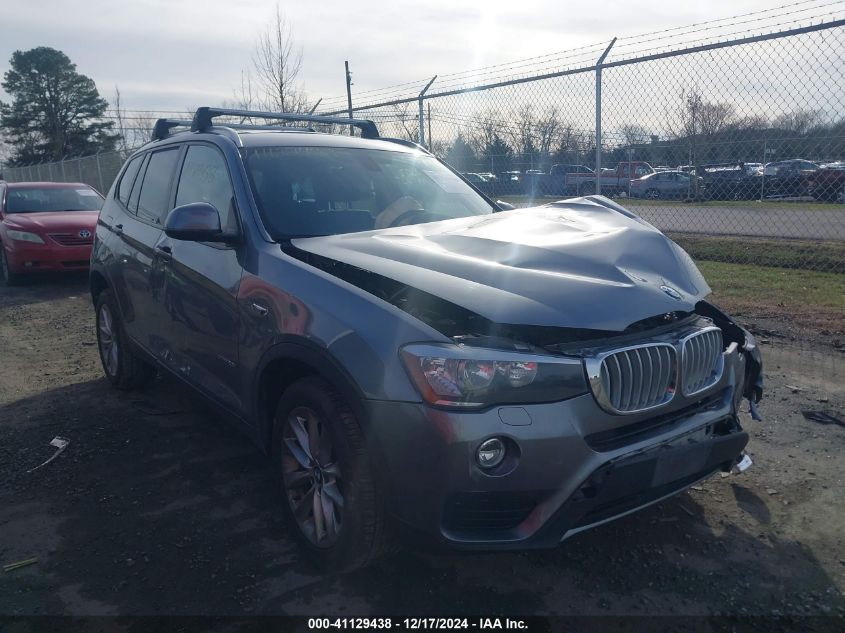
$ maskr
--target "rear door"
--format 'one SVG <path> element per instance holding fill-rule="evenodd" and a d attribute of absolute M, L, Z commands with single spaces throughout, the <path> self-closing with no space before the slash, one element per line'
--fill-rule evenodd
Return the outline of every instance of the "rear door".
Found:
<path fill-rule="evenodd" d="M 161 263 L 155 248 L 163 233 L 162 221 L 171 194 L 175 169 L 180 151 L 179 146 L 171 146 L 136 158 L 126 169 L 116 191 L 118 208 L 112 217 L 104 218 L 113 234 L 115 259 L 110 268 L 119 279 L 115 283 L 127 332 L 132 339 L 162 360 L 167 362 L 169 345 L 162 327 L 162 314 L 157 297 L 161 287 Z"/>
<path fill-rule="evenodd" d="M 240 327 L 237 298 L 242 272 L 242 244 L 205 243 L 170 239 L 165 234 L 158 245 L 159 250 L 169 253 L 162 301 L 169 320 L 168 330 L 177 341 L 178 371 L 192 383 L 236 413 L 244 411 L 238 353 L 238 342 Z M 207 202 L 217 208 L 221 218 L 221 226 L 226 233 L 242 235 L 229 168 L 222 152 L 212 144 L 197 143 L 189 144 L 182 160 L 174 196 L 174 206 L 197 202 Z"/>

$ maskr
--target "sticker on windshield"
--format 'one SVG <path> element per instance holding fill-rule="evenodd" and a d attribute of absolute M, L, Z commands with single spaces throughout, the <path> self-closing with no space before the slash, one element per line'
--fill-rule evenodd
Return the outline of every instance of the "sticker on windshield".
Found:
<path fill-rule="evenodd" d="M 99 197 L 99 195 L 95 191 L 88 189 L 78 189 L 77 188 L 76 193 L 83 196 L 88 196 Z"/>
<path fill-rule="evenodd" d="M 423 170 L 424 174 L 446 193 L 466 193 L 467 188 L 464 182 L 459 178 L 450 172 L 445 170 L 440 171 L 430 170 Z"/>

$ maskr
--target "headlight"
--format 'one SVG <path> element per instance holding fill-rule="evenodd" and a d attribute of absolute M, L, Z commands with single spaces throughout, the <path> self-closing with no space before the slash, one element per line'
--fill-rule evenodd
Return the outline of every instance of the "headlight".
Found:
<path fill-rule="evenodd" d="M 8 230 L 7 233 L 12 240 L 29 242 L 41 244 L 45 243 L 43 239 L 36 234 L 29 232 L 13 230 Z"/>
<path fill-rule="evenodd" d="M 491 406 L 495 404 L 555 402 L 588 392 L 580 359 L 532 354 L 460 345 L 436 344 L 411 344 L 401 349 L 401 357 L 414 383 L 426 402 L 433 405 L 466 408 Z"/>

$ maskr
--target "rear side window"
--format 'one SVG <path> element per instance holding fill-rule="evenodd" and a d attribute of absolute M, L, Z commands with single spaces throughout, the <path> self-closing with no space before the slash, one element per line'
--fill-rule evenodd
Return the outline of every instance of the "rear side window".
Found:
<path fill-rule="evenodd" d="M 142 182 L 138 203 L 137 214 L 139 218 L 156 223 L 162 223 L 170 208 L 170 198 L 173 176 L 179 154 L 179 148 L 172 148 L 151 154 Z"/>
<path fill-rule="evenodd" d="M 233 208 L 234 194 L 225 160 L 222 154 L 214 148 L 206 145 L 193 145 L 188 148 L 177 188 L 176 206 L 196 202 L 206 202 L 214 206 L 220 214 L 221 226 L 225 231 L 236 230 L 237 226 Z"/>
<path fill-rule="evenodd" d="M 139 156 L 132 159 L 124 172 L 117 190 L 117 199 L 121 201 L 124 205 L 128 205 L 132 188 L 143 161 L 143 156 Z"/>

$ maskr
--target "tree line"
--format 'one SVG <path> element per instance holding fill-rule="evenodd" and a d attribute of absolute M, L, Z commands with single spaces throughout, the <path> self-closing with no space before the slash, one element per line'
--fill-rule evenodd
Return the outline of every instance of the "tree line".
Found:
<path fill-rule="evenodd" d="M 157 115 L 152 112 L 127 112 L 118 86 L 111 104 L 100 95 L 93 80 L 77 71 L 76 65 L 61 51 L 44 46 L 14 53 L 1 85 L 12 100 L 0 103 L 0 148 L 9 164 L 30 164 L 118 149 L 127 151 L 147 141 Z M 644 160 L 656 165 L 693 165 L 720 162 L 764 162 L 791 157 L 841 159 L 845 154 L 845 117 L 830 123 L 820 111 L 807 108 L 776 115 L 744 115 L 730 102 L 710 101 L 696 89 L 682 91 L 661 117 L 660 131 L 633 121 L 606 127 L 602 150 L 602 164 L 610 165 L 621 160 Z M 569 121 L 565 109 L 557 106 L 540 108 L 529 102 L 506 109 L 487 109 L 464 115 L 435 109 L 431 117 L 438 133 L 427 140 L 431 150 L 461 171 L 545 170 L 556 163 L 595 165 L 594 131 L 578 127 Z M 303 53 L 294 40 L 292 26 L 277 4 L 270 20 L 258 34 L 251 58 L 230 98 L 220 105 L 237 109 L 296 112 L 311 111 L 315 106 L 300 83 Z M 417 141 L 419 134 L 416 103 L 393 106 L 390 116 L 399 135 Z"/>

